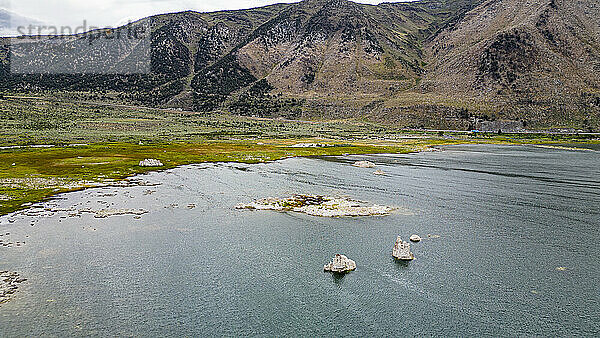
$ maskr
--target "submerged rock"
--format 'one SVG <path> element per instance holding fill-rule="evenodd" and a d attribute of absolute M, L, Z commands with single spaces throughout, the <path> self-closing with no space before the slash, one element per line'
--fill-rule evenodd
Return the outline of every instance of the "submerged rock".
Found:
<path fill-rule="evenodd" d="M 403 241 L 400 236 L 398 236 L 395 243 L 392 254 L 393 257 L 399 260 L 409 261 L 414 259 L 414 255 L 410 250 L 410 243 Z"/>
<path fill-rule="evenodd" d="M 332 262 L 329 263 L 324 266 L 324 271 L 327 272 L 342 273 L 346 273 L 352 271 L 356 269 L 356 262 L 343 255 L 337 253 Z"/>
<path fill-rule="evenodd" d="M 140 161 L 139 166 L 144 167 L 161 167 L 165 165 L 159 160 L 155 159 L 144 159 L 146 160 Z"/>
<path fill-rule="evenodd" d="M 8 302 L 16 291 L 18 290 L 18 284 L 22 283 L 26 281 L 26 279 L 20 277 L 18 273 L 14 272 L 4 271 L 0 271 L 0 304 Z"/>
<path fill-rule="evenodd" d="M 241 204 L 235 207 L 238 209 L 263 210 L 288 211 L 303 213 L 314 216 L 327 217 L 347 217 L 370 216 L 381 216 L 390 214 L 394 209 L 386 206 L 372 205 L 367 205 L 363 202 L 356 201 L 346 198 L 338 198 L 316 195 L 295 195 L 291 197 L 282 199 L 270 198 L 262 199 L 246 204 Z"/>
<path fill-rule="evenodd" d="M 374 168 L 376 165 L 374 163 L 367 161 L 358 161 L 354 163 L 353 166 L 361 168 Z"/>
<path fill-rule="evenodd" d="M 415 242 L 419 242 L 423 239 L 420 236 L 416 235 L 412 235 L 409 239 L 411 240 L 409 241 Z"/>
<path fill-rule="evenodd" d="M 377 170 L 372 174 L 377 175 L 385 175 L 387 174 L 383 171 L 381 170 Z"/>
<path fill-rule="evenodd" d="M 136 216 L 140 216 L 148 213 L 148 210 L 142 209 L 103 209 L 99 210 L 85 209 L 79 209 L 79 213 L 93 213 L 95 218 L 106 218 L 114 216 L 131 215 Z"/>

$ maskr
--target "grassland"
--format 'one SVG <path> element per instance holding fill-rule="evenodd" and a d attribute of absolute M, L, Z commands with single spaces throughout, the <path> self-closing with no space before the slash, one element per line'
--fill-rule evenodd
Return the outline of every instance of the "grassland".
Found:
<path fill-rule="evenodd" d="M 139 161 L 148 158 L 159 159 L 164 165 L 161 170 L 168 169 L 187 164 L 206 162 L 229 162 L 262 163 L 290 157 L 374 153 L 403 153 L 420 151 L 430 146 L 465 143 L 543 143 L 594 142 L 588 136 L 471 134 L 406 131 L 362 121 L 337 121 L 321 122 L 291 121 L 244 118 L 226 114 L 206 114 L 100 104 L 66 102 L 50 100 L 11 98 L 0 102 L 0 189 L 0 216 L 17 210 L 57 194 L 123 179 L 158 168 L 139 167 Z M 330 146 L 304 148 L 292 147 L 299 143 L 324 143 Z"/>
<path fill-rule="evenodd" d="M 197 113 L 115 105 L 69 102 L 49 99 L 8 98 L 0 101 L 0 146 L 45 144 L 62 145 L 85 143 L 110 142 L 146 143 L 159 142 L 196 142 L 208 140 L 222 140 L 260 138 L 292 139 L 316 137 L 339 138 L 363 138 L 367 135 L 400 132 L 374 124 L 351 121 L 336 121 L 319 123 L 245 118 L 227 114 Z"/>

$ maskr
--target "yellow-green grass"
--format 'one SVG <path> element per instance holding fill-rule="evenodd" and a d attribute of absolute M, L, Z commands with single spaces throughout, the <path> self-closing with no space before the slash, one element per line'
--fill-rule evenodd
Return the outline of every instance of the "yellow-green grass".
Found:
<path fill-rule="evenodd" d="M 278 160 L 283 158 L 351 154 L 400 153 L 419 151 L 429 146 L 445 144 L 455 144 L 463 141 L 424 139 L 397 141 L 364 141 L 351 143 L 336 141 L 319 140 L 319 142 L 335 145 L 331 147 L 315 148 L 297 148 L 291 146 L 297 143 L 316 142 L 312 139 L 302 140 L 221 141 L 210 141 L 199 143 L 183 143 L 140 145 L 124 143 L 103 143 L 77 147 L 33 148 L 12 149 L 0 151 L 0 195 L 11 198 L 0 202 L 0 215 L 6 214 L 25 208 L 31 203 L 42 201 L 53 195 L 84 188 L 80 186 L 74 187 L 65 187 L 55 181 L 67 184 L 71 182 L 101 182 L 107 179 L 120 180 L 137 174 L 159 169 L 164 170 L 187 164 L 207 162 L 229 162 L 260 163 Z M 139 167 L 139 162 L 147 158 L 159 159 L 165 166 L 160 168 Z M 23 179 L 34 179 L 33 186 L 20 185 Z"/>
<path fill-rule="evenodd" d="M 300 157 L 353 154 L 402 153 L 421 151 L 431 146 L 473 143 L 504 144 L 541 144 L 582 142 L 599 144 L 599 140 L 583 140 L 575 136 L 533 135 L 500 135 L 486 134 L 443 138 L 430 134 L 423 137 L 392 140 L 375 140 L 347 141 L 316 139 L 271 139 L 240 141 L 210 141 L 191 143 L 171 143 L 144 145 L 125 143 L 100 143 L 83 146 L 9 149 L 0 151 L 0 216 L 26 208 L 31 203 L 39 202 L 60 193 L 82 189 L 89 185 L 107 180 L 120 180 L 148 171 L 169 169 L 188 164 L 208 162 L 227 162 L 262 163 L 292 157 Z M 164 165 L 160 168 L 139 167 L 139 162 L 147 158 L 159 159 Z M 291 147 L 298 143 L 326 143 L 334 146 L 318 148 L 303 148 Z M 80 182 L 74 186 L 68 183 Z M 28 184 L 23 184 L 23 180 L 27 180 Z"/>
<path fill-rule="evenodd" d="M 54 148 L 25 148 L 0 150 L 0 215 L 23 209 L 29 203 L 37 202 L 59 193 L 76 189 L 58 184 L 43 184 L 44 180 L 59 180 L 64 183 L 85 181 L 98 182 L 107 179 L 121 179 L 157 168 L 139 168 L 140 159 L 153 158 L 162 160 L 165 169 L 187 164 L 206 162 L 238 162 L 255 163 L 272 161 L 291 156 L 304 156 L 379 153 L 403 153 L 420 150 L 429 145 L 468 143 L 551 143 L 594 142 L 585 138 L 591 136 L 532 134 L 511 135 L 452 133 L 422 132 L 409 131 L 360 120 L 315 121 L 311 122 L 302 121 L 262 120 L 225 114 L 204 114 L 145 108 L 110 106 L 87 103 L 12 98 L 0 101 L 0 146 L 29 145 L 58 145 Z M 337 147 L 317 148 L 291 148 L 295 143 L 320 143 L 337 144 Z M 87 146 L 64 146 L 77 143 L 91 144 Z M 371 139 L 390 139 L 396 141 L 377 141 Z M 35 180 L 21 185 L 23 179 Z"/>

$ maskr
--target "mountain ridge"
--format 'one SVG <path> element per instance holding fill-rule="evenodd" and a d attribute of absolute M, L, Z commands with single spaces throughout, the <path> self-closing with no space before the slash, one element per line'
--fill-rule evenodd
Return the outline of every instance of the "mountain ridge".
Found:
<path fill-rule="evenodd" d="M 557 122 L 568 120 L 584 121 L 591 116 L 597 120 L 598 114 L 596 103 L 600 86 L 600 49 L 597 48 L 600 38 L 597 20 L 595 29 L 587 28 L 595 15 L 600 15 L 600 3 L 588 0 L 588 4 L 596 3 L 594 14 L 579 8 L 585 1 L 545 0 L 492 0 L 484 3 L 468 15 L 455 30 L 446 31 L 435 39 L 429 47 L 433 62 L 430 71 L 423 81 L 426 91 L 439 91 L 450 92 L 458 96 L 480 97 L 491 101 L 504 110 L 503 118 L 525 118 L 537 124 L 543 120 Z M 531 112 L 515 111 L 514 107 L 524 106 Z M 457 45 L 456 49 L 447 47 Z"/>
<path fill-rule="evenodd" d="M 149 27 L 148 49 L 141 43 L 121 42 L 115 55 L 98 60 L 99 68 L 115 70 L 115 74 L 83 75 L 84 68 L 73 68 L 75 74 L 10 74 L 9 55 L 19 48 L 30 48 L 38 55 L 61 55 L 43 42 L 25 44 L 0 38 L 0 90 L 18 92 L 67 92 L 90 96 L 94 99 L 141 103 L 146 105 L 204 111 L 217 110 L 255 116 L 318 119 L 355 118 L 373 120 L 411 128 L 486 129 L 567 128 L 592 129 L 600 127 L 600 46 L 598 23 L 593 20 L 600 7 L 599 1 L 533 0 L 448 0 L 364 5 L 345 0 L 306 0 L 298 3 L 273 5 L 245 10 L 204 13 L 189 11 L 153 16 L 130 24 Z M 64 37 L 52 46 L 76 48 L 82 45 L 82 37 Z M 144 58 L 150 59 L 149 72 L 120 75 L 119 70 L 142 65 Z M 31 60 L 32 64 L 49 72 L 55 65 L 43 58 Z M 61 65 L 68 68 L 85 57 L 79 56 Z"/>

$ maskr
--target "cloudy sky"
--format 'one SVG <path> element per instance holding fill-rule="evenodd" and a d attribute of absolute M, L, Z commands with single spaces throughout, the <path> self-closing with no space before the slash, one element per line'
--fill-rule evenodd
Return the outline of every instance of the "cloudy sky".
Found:
<path fill-rule="evenodd" d="M 256 7 L 274 3 L 287 2 L 298 2 L 293 0 L 0 0 L 0 7 L 20 16 L 43 22 L 47 24 L 59 27 L 65 25 L 76 27 L 86 21 L 88 26 L 112 27 L 155 14 L 173 12 L 186 10 L 209 11 L 228 9 L 239 9 Z M 376 4 L 383 0 L 360 0 L 357 2 Z"/>

